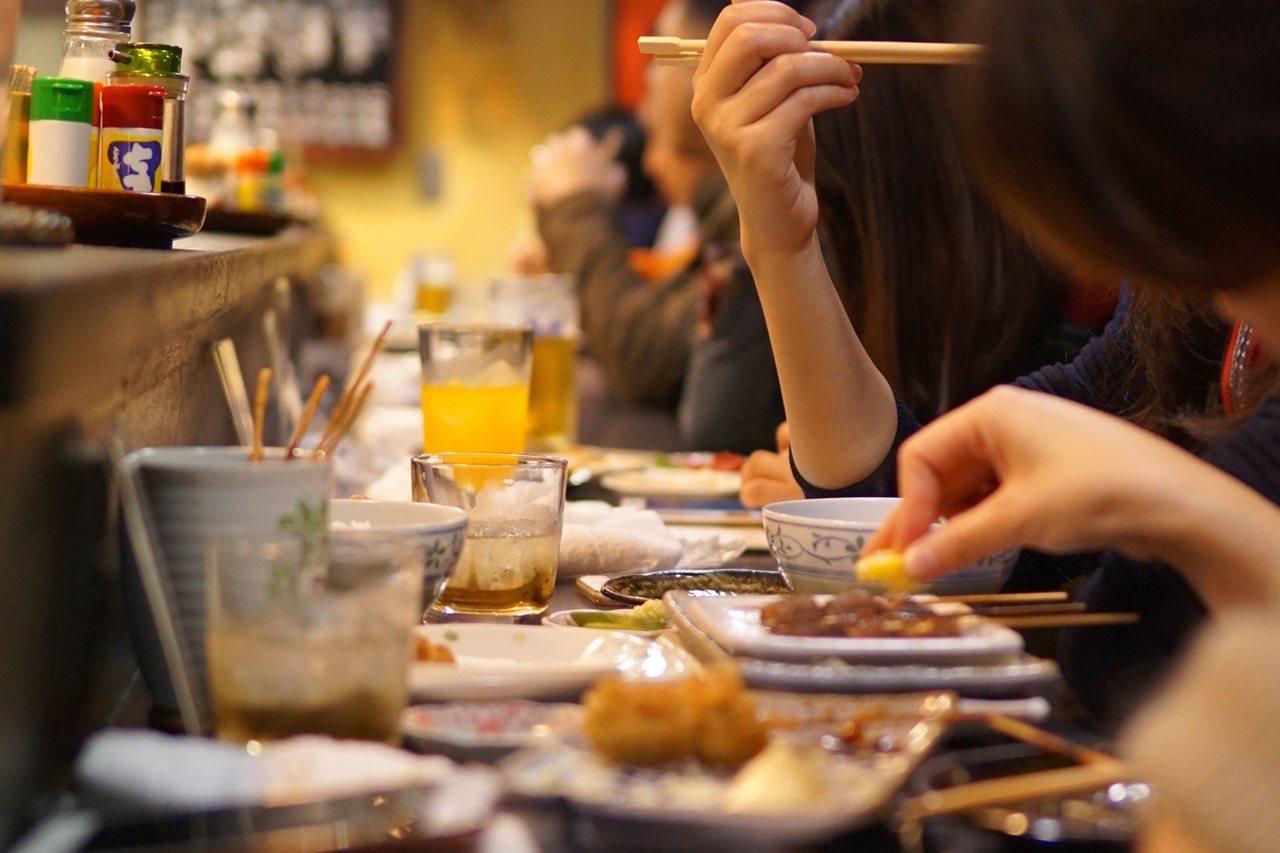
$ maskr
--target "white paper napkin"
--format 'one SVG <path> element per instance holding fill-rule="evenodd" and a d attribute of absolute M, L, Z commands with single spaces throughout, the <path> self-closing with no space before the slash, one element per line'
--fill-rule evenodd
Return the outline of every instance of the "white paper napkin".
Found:
<path fill-rule="evenodd" d="M 667 528 L 659 516 L 653 511 L 626 507 L 612 507 L 604 502 L 582 501 L 566 505 L 559 559 L 558 577 L 570 578 L 588 574 L 631 572 L 675 568 L 684 554 L 684 545 Z"/>

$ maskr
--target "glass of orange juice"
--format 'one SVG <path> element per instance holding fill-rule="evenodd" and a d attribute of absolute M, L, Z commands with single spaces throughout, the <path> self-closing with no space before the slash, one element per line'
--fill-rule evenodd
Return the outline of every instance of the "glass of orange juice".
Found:
<path fill-rule="evenodd" d="M 431 323 L 419 327 L 421 363 L 424 453 L 462 452 L 518 453 L 524 450 L 534 334 L 530 326 Z"/>

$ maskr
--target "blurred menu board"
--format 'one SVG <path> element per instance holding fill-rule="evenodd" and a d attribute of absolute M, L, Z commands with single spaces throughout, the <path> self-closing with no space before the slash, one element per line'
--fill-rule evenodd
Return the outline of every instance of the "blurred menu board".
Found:
<path fill-rule="evenodd" d="M 394 73 L 399 0 L 148 0 L 140 5 L 140 36 L 146 41 L 178 44 L 184 48 L 184 70 L 194 77 L 188 108 L 188 139 L 205 142 L 216 111 L 216 96 L 221 89 L 234 88 L 256 96 L 260 124 L 279 130 L 287 139 L 315 148 L 385 150 L 394 144 L 396 127 Z"/>

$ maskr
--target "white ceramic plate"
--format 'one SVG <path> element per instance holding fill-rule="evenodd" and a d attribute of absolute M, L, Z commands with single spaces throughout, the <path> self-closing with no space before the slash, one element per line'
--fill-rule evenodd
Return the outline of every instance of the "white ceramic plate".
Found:
<path fill-rule="evenodd" d="M 516 749 L 537 745 L 545 739 L 562 736 L 580 726 L 581 705 L 512 700 L 491 702 L 455 702 L 411 707 L 404 712 L 401 721 L 401 732 L 416 749 L 442 753 L 461 760 L 491 760 Z"/>
<path fill-rule="evenodd" d="M 927 705 L 944 712 L 951 699 L 944 695 L 929 697 L 874 698 L 875 705 L 897 705 L 917 713 L 878 723 L 875 742 L 893 742 L 889 752 L 859 750 L 844 756 L 829 755 L 822 767 L 819 792 L 803 804 L 771 805 L 767 796 L 759 805 L 731 807 L 725 801 L 734 773 L 710 769 L 693 762 L 652 769 L 629 768 L 604 761 L 576 740 L 547 744 L 512 755 L 500 765 L 511 790 L 526 797 L 567 799 L 572 809 L 592 821 L 603 848 L 618 847 L 671 850 L 775 850 L 821 841 L 870 821 L 940 736 L 945 726 L 937 713 L 923 714 Z M 870 700 L 847 697 L 757 696 L 761 707 L 797 720 L 795 730 L 775 737 L 814 742 L 837 721 L 848 720 Z"/>
<path fill-rule="evenodd" d="M 851 637 L 799 637 L 774 634 L 760 623 L 760 607 L 779 598 L 775 596 L 739 596 L 735 597 L 685 599 L 678 605 L 694 624 L 732 654 L 766 659 L 811 662 L 832 658 L 865 664 L 949 664 L 985 662 L 1008 657 L 1022 652 L 1023 640 L 1017 632 L 976 616 L 960 637 L 865 638 Z"/>
<path fill-rule="evenodd" d="M 741 487 L 741 475 L 737 472 L 712 470 L 708 469 L 699 470 L 653 467 L 642 470 L 616 473 L 605 476 L 602 480 L 604 487 L 621 495 L 651 498 L 677 498 L 707 499 L 736 497 Z"/>
<path fill-rule="evenodd" d="M 547 616 L 542 620 L 544 625 L 561 628 L 572 628 L 581 630 L 604 631 L 612 633 L 620 633 L 638 636 L 657 636 L 667 629 L 642 630 L 611 628 L 598 628 L 578 625 L 573 619 L 574 614 L 613 612 L 599 609 L 584 608 L 560 611 Z"/>
<path fill-rule="evenodd" d="M 1058 683 L 1061 674 L 1054 662 L 1021 653 L 1008 659 L 972 664 L 858 664 L 834 659 L 801 663 L 740 656 L 734 659 L 745 681 L 754 688 L 814 693 L 894 693 L 941 690 L 954 691 L 962 695 L 984 697 L 1038 696 Z M 683 593 L 670 593 L 664 598 L 673 628 L 677 631 L 684 647 L 702 659 L 713 659 L 725 652 L 709 635 L 691 622 L 687 609 L 691 597 Z"/>
<path fill-rule="evenodd" d="M 415 662 L 410 668 L 409 691 L 414 698 L 423 701 L 574 698 L 600 677 L 615 672 L 649 678 L 680 677 L 694 671 L 698 665 L 671 642 L 643 638 L 620 632 L 588 631 L 569 631 L 551 627 L 460 623 L 418 626 L 415 630 L 432 643 L 448 645 L 455 658 L 455 664 Z"/>

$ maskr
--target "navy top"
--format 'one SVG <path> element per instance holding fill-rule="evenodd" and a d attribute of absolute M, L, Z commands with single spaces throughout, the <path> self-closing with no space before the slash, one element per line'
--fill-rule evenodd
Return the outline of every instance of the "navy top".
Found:
<path fill-rule="evenodd" d="M 1178 573 L 1162 564 L 1138 562 L 1114 552 L 1057 556 L 1024 550 L 1006 589 L 1049 588 L 1084 573 L 1091 573 L 1080 596 L 1092 609 L 1140 612 L 1142 621 L 1134 625 L 1084 628 L 1062 631 L 1059 658 L 1065 679 L 1083 703 L 1103 724 L 1116 725 L 1145 697 L 1205 617 L 1205 606 Z M 1012 382 L 1015 386 L 1052 394 L 1115 415 L 1127 411 L 1127 400 L 1116 397 L 1120 382 L 1108 381 L 1129 367 L 1133 357 L 1132 346 L 1122 321 L 1131 301 L 1126 293 L 1103 334 L 1089 343 L 1072 362 L 1047 367 Z M 1209 444 L 1200 454 L 1203 459 L 1250 486 L 1272 501 L 1280 504 L 1280 395 L 1270 398 L 1229 434 Z M 812 486 L 795 472 L 808 498 L 895 495 L 897 447 L 921 427 L 911 411 L 898 400 L 898 427 L 891 452 L 867 478 L 844 489 L 826 490 Z"/>

